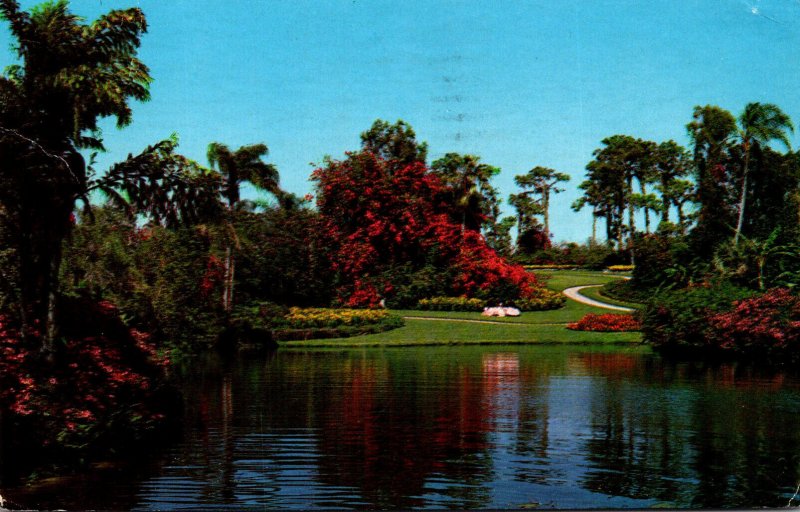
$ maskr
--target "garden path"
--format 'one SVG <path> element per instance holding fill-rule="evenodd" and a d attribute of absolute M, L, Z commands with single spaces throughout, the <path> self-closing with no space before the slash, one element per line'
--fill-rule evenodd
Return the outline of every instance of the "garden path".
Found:
<path fill-rule="evenodd" d="M 618 311 L 631 312 L 635 311 L 634 309 L 626 307 L 609 304 L 586 297 L 580 294 L 580 290 L 587 288 L 598 287 L 603 285 L 585 285 L 583 286 L 576 286 L 563 290 L 564 295 L 571 299 L 584 304 L 596 307 Z"/>

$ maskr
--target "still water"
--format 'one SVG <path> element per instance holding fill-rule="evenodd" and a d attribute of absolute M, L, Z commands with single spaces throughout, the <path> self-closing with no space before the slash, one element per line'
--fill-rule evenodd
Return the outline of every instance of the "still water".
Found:
<path fill-rule="evenodd" d="M 800 380 L 795 376 L 732 365 L 668 362 L 642 348 L 494 346 L 409 348 L 303 352 L 281 350 L 270 355 L 195 362 L 178 377 L 186 397 L 184 434 L 168 447 L 142 456 L 149 462 L 122 470 L 106 470 L 75 479 L 54 481 L 26 491 L 7 490 L 18 503 L 35 507 L 159 510 L 201 508 L 285 509 L 356 508 L 601 508 L 786 506 L 800 481 Z"/>

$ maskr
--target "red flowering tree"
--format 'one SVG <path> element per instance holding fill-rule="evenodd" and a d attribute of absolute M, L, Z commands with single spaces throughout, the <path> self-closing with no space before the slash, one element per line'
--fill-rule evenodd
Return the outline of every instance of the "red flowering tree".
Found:
<path fill-rule="evenodd" d="M 368 151 L 349 154 L 344 161 L 328 160 L 325 166 L 314 171 L 311 178 L 317 182 L 317 203 L 321 220 L 320 230 L 327 247 L 332 267 L 339 277 L 338 294 L 341 302 L 350 306 L 375 307 L 382 298 L 392 299 L 400 283 L 409 281 L 408 275 L 428 271 L 444 277 L 444 282 L 437 281 L 436 294 L 476 296 L 498 301 L 528 296 L 539 286 L 534 277 L 519 266 L 510 264 L 495 253 L 476 230 L 464 230 L 450 218 L 446 205 L 441 202 L 443 183 L 421 162 L 408 163 L 393 159 L 386 160 Z"/>

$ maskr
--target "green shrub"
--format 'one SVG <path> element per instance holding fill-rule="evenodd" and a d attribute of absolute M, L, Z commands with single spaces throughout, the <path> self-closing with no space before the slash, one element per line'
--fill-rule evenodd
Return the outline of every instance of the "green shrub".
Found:
<path fill-rule="evenodd" d="M 429 297 L 445 295 L 450 287 L 449 283 L 452 281 L 452 277 L 445 271 L 432 265 L 428 265 L 415 270 L 411 264 L 394 266 L 381 275 L 382 281 L 392 283 L 393 287 L 392 293 L 386 297 L 386 306 L 395 309 L 415 308 L 419 300 Z"/>
<path fill-rule="evenodd" d="M 709 345 L 710 334 L 708 320 L 711 315 L 730 310 L 735 301 L 751 297 L 755 292 L 729 284 L 727 281 L 719 284 L 698 286 L 682 289 L 665 291 L 658 294 L 646 305 L 642 326 L 645 341 L 657 348 L 684 350 L 706 350 L 714 348 Z"/>
<path fill-rule="evenodd" d="M 547 265 L 565 266 L 569 268 L 579 267 L 598 270 L 602 270 L 611 265 L 629 262 L 628 255 L 622 253 L 618 253 L 612 248 L 605 244 L 579 244 L 571 242 L 555 245 L 535 252 L 531 254 L 520 254 L 515 258 L 521 263 L 538 266 Z"/>
<path fill-rule="evenodd" d="M 564 306 L 566 302 L 566 298 L 562 293 L 542 288 L 536 291 L 536 295 L 527 299 L 517 299 L 511 302 L 513 305 L 522 311 L 540 311 L 557 309 Z"/>
<path fill-rule="evenodd" d="M 482 311 L 486 305 L 486 301 L 476 298 L 454 297 L 433 297 L 428 299 L 422 299 L 418 302 L 417 307 L 422 310 L 443 311 Z"/>
<path fill-rule="evenodd" d="M 617 279 L 607 283 L 600 288 L 600 294 L 609 298 L 625 302 L 642 303 L 648 302 L 653 296 L 652 290 L 644 290 L 634 287 L 632 280 L 624 279 Z"/>
<path fill-rule="evenodd" d="M 352 325 L 341 324 L 335 327 L 330 326 L 322 327 L 290 328 L 285 328 L 275 329 L 271 331 L 272 339 L 276 341 L 285 341 L 319 339 L 340 338 L 344 338 L 368 334 L 375 334 L 404 326 L 405 323 L 402 317 L 396 315 L 388 314 L 378 321 L 366 324 Z"/>

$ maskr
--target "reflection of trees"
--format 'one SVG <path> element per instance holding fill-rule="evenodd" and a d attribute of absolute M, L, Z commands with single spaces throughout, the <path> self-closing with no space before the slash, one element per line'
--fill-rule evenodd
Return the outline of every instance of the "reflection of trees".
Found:
<path fill-rule="evenodd" d="M 450 366 L 434 369 L 420 360 L 406 365 L 403 361 L 364 359 L 357 364 L 344 365 L 338 373 L 340 393 L 331 395 L 319 434 L 320 443 L 319 478 L 327 484 L 357 488 L 370 506 L 411 508 L 424 505 L 426 492 L 434 492 L 462 507 L 473 508 L 485 506 L 489 493 L 480 484 L 490 477 L 491 461 L 488 453 L 486 413 L 482 398 L 481 382 L 469 367 Z M 449 486 L 448 482 L 459 482 L 459 486 Z"/>
<path fill-rule="evenodd" d="M 585 444 L 591 468 L 583 478 L 582 485 L 592 491 L 633 498 L 652 499 L 680 506 L 708 507 L 784 506 L 787 500 L 780 493 L 792 492 L 798 477 L 797 461 L 791 454 L 800 454 L 800 432 L 793 424 L 793 408 L 787 395 L 773 393 L 783 380 L 781 375 L 765 376 L 753 373 L 752 369 L 737 370 L 734 366 L 724 365 L 714 368 L 701 368 L 690 365 L 664 365 L 663 371 L 654 372 L 647 368 L 648 360 L 634 356 L 628 361 L 620 354 L 609 355 L 595 354 L 584 361 L 589 370 L 603 368 L 606 385 L 595 385 L 592 403 L 592 436 Z M 656 378 L 647 384 L 642 376 Z M 786 414 L 775 413 L 784 407 Z"/>

